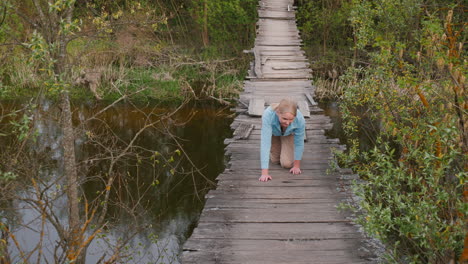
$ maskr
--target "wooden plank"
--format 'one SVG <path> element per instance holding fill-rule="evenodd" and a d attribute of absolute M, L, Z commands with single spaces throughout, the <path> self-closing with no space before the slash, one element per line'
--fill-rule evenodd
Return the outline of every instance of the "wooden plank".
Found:
<path fill-rule="evenodd" d="M 320 202 L 315 202 L 310 198 L 310 202 L 305 204 L 297 203 L 297 201 L 287 203 L 283 203 L 265 202 L 264 200 L 242 199 L 241 200 L 229 201 L 224 200 L 223 199 L 224 203 L 219 203 L 214 206 L 207 205 L 204 209 L 211 210 L 234 209 L 268 209 L 289 208 L 301 208 L 308 211 L 324 211 L 328 209 L 336 207 L 336 201 L 328 200 L 328 202 L 325 200 L 320 200 Z"/>
<path fill-rule="evenodd" d="M 324 143 L 327 142 L 340 142 L 335 139 L 328 138 L 324 135 L 325 131 L 333 126 L 333 124 L 331 123 L 316 121 L 316 123 L 307 123 L 317 116 L 321 116 L 319 115 L 314 115 L 307 119 L 306 122 L 306 133 L 312 137 L 314 137 L 317 139 L 324 139 Z M 234 129 L 241 123 L 245 123 L 254 124 L 256 128 L 252 130 L 251 134 L 254 135 L 260 135 L 260 131 L 262 127 L 262 125 L 261 120 L 250 120 L 246 119 L 248 120 L 239 120 L 235 121 L 231 124 L 231 128 Z M 255 117 L 258 118 L 260 117 Z"/>
<path fill-rule="evenodd" d="M 313 98 L 312 97 L 310 93 L 305 93 L 305 95 L 309 102 L 312 106 L 316 106 L 317 104 Z"/>
<path fill-rule="evenodd" d="M 257 48 L 254 48 L 253 51 L 255 60 L 254 61 L 254 72 L 256 77 L 261 78 L 263 76 L 261 64 L 261 55 Z"/>
<path fill-rule="evenodd" d="M 306 133 L 311 137 L 321 138 L 326 139 L 328 140 L 329 139 L 325 136 L 324 136 L 326 129 L 325 130 L 323 126 L 315 126 L 307 125 L 306 129 Z M 259 135 L 261 134 L 261 130 L 257 129 L 253 129 L 251 133 L 253 135 Z M 306 122 L 308 121 L 307 119 Z M 323 125 L 325 125 L 324 123 Z"/>
<path fill-rule="evenodd" d="M 306 53 L 298 46 L 271 46 L 265 45 L 267 46 L 256 46 L 262 53 L 265 52 L 299 52 L 303 55 Z"/>
<path fill-rule="evenodd" d="M 324 239 L 322 240 L 261 240 L 264 246 L 264 250 L 269 251 L 278 250 L 284 253 L 289 250 L 300 251 L 311 251 L 317 253 L 329 251 L 334 252 L 345 250 L 353 250 L 359 242 L 355 239 Z M 193 242 L 190 241 L 184 245 L 184 251 L 200 251 L 204 250 L 219 251 L 227 246 L 234 251 L 255 251 L 256 249 L 257 240 L 249 239 L 233 239 L 228 238 L 224 239 L 220 239 L 212 241 L 205 239 L 194 239 Z M 285 263 L 291 263 L 290 261 Z"/>
<path fill-rule="evenodd" d="M 336 199 L 278 199 L 274 200 L 256 199 L 239 199 L 229 200 L 219 197 L 216 199 L 209 199 L 204 208 L 249 208 L 253 209 L 258 208 L 267 208 L 274 207 L 280 205 L 291 205 L 289 204 L 309 206 L 310 207 L 320 205 L 327 206 L 333 208 L 336 204 Z"/>
<path fill-rule="evenodd" d="M 319 120 L 318 121 L 314 120 L 317 117 L 324 116 L 322 115 L 315 115 L 311 117 L 311 118 L 307 120 L 306 125 L 306 130 L 323 130 L 321 129 L 326 130 L 332 128 L 333 124 L 328 122 L 326 122 Z M 233 122 L 231 126 L 231 128 L 235 128 L 241 122 L 250 123 L 255 125 L 256 129 L 261 129 L 262 125 L 261 120 L 257 120 L 253 119 L 251 120 L 245 119 L 247 120 L 238 120 Z M 256 132 L 255 131 L 254 129 L 252 133 Z M 327 139 L 326 138 L 325 135 L 323 138 Z"/>
<path fill-rule="evenodd" d="M 234 139 L 248 139 L 255 125 L 246 123 L 241 123 L 236 129 L 233 133 Z"/>
<path fill-rule="evenodd" d="M 252 164 L 253 163 L 252 159 L 257 160 L 260 154 L 258 141 L 254 143 L 245 142 L 250 145 L 254 144 L 258 144 L 257 147 L 251 147 L 247 148 L 244 152 L 238 150 L 230 151 L 231 160 L 228 162 L 232 163 L 238 161 L 251 160 Z M 304 165 L 313 164 L 326 163 L 331 161 L 333 155 L 331 151 L 326 153 L 317 153 L 313 151 L 305 150 L 303 156 L 303 161 Z M 329 145 L 327 149 L 332 148 Z M 250 164 L 248 163 L 245 165 L 247 166 Z M 247 147 L 244 144 L 243 147 Z M 329 166 L 328 164 L 325 165 Z"/>
<path fill-rule="evenodd" d="M 353 259 L 359 259 L 359 254 L 352 252 L 343 250 L 338 252 L 326 251 L 295 250 L 292 246 L 287 247 L 283 250 L 264 249 L 269 245 L 262 240 L 257 240 L 257 246 L 253 247 L 249 250 L 240 251 L 229 250 L 231 242 L 229 241 L 223 248 L 215 247 L 220 250 L 209 250 L 209 258 L 195 250 L 188 251 L 184 252 L 184 257 L 190 257 L 193 259 L 183 263 L 198 263 L 209 264 L 213 263 L 220 264 L 244 263 L 253 264 L 261 263 L 262 264 L 269 263 L 273 264 L 280 263 L 282 264 L 287 263 L 308 264 L 312 263 L 329 264 L 360 263 L 366 263 L 366 259 L 356 260 Z"/>
<path fill-rule="evenodd" d="M 292 70 L 301 71 L 305 69 L 310 70 L 306 72 L 308 72 L 312 71 L 306 66 L 282 66 L 284 67 L 278 66 L 272 66 L 271 69 L 279 71 L 290 71 Z"/>
<path fill-rule="evenodd" d="M 307 165 L 310 161 L 315 163 L 313 164 L 330 162 L 334 159 L 332 157 L 333 155 L 330 151 L 330 153 L 323 154 L 319 154 L 312 152 L 306 152 L 304 156 L 303 157 L 303 163 Z M 251 151 L 248 153 L 239 151 L 235 152 L 236 151 L 231 151 L 230 154 L 231 161 L 228 161 L 232 164 L 232 162 L 249 160 L 257 158 L 260 154 L 260 150 L 261 149 L 258 148 L 254 149 L 248 149 Z M 254 150 L 259 149 L 256 151 Z"/>
<path fill-rule="evenodd" d="M 275 208 L 261 209 L 257 208 L 253 209 L 237 209 L 225 208 L 227 209 L 211 210 L 204 210 L 200 218 L 200 222 L 208 221 L 206 222 L 247 223 L 348 223 L 352 220 L 346 220 L 346 216 L 349 216 L 349 214 L 342 213 L 335 210 L 315 210 L 306 212 L 300 209 L 281 209 Z"/>
<path fill-rule="evenodd" d="M 251 116 L 262 116 L 265 108 L 265 100 L 262 98 L 252 98 L 249 102 L 248 114 Z"/>
<path fill-rule="evenodd" d="M 244 88 L 252 88 L 256 89 L 261 88 L 267 89 L 271 88 L 272 89 L 284 87 L 288 87 L 294 89 L 303 89 L 312 88 L 311 82 L 308 80 L 281 80 L 279 81 L 259 81 L 255 82 L 249 81 L 244 82 Z"/>
<path fill-rule="evenodd" d="M 260 145 L 256 142 L 245 142 L 245 144 L 237 144 L 234 146 L 230 146 L 225 150 L 229 155 L 231 159 L 236 159 L 241 158 L 245 155 L 245 158 L 251 158 L 256 159 L 260 152 Z M 336 151 L 340 151 L 344 150 L 344 147 L 339 145 L 335 146 L 329 143 L 327 144 L 321 143 L 323 144 L 315 144 L 316 147 L 312 149 L 308 147 L 304 152 L 303 160 L 310 159 L 320 159 L 320 161 L 329 161 L 333 155 L 333 152 L 329 150 L 332 148 L 336 148 Z M 328 150 L 328 152 L 319 152 L 317 149 L 322 148 L 326 151 Z M 309 142 L 315 140 L 309 138 L 305 144 L 308 145 Z M 328 146 L 324 148 L 324 145 Z M 247 152 L 249 153 L 247 157 Z M 229 144 L 232 145 L 233 143 Z"/>
<path fill-rule="evenodd" d="M 308 79 L 311 77 L 310 74 L 303 72 L 305 73 L 298 73 L 294 74 L 286 73 L 278 73 L 270 72 L 262 75 L 266 78 L 282 80 L 283 79 L 289 79 L 287 80 L 294 79 Z"/>
<path fill-rule="evenodd" d="M 275 103 L 279 102 L 286 97 L 290 98 L 297 101 L 304 100 L 304 96 L 299 94 L 277 94 L 279 95 L 264 96 L 264 100 L 265 104 L 270 105 L 273 103 Z M 249 101 L 257 96 L 254 95 L 248 95 L 246 94 L 241 97 L 242 101 L 243 100 Z"/>
<path fill-rule="evenodd" d="M 199 224 L 192 236 L 196 239 L 208 238 L 221 239 L 228 237 L 231 239 L 240 239 L 245 240 L 254 239 L 277 240 L 304 240 L 337 239 L 344 239 L 357 238 L 360 236 L 356 232 L 356 228 L 348 223 L 319 223 L 315 224 L 305 223 L 247 223 L 243 224 L 237 223 L 212 223 L 207 222 Z"/>
<path fill-rule="evenodd" d="M 242 170 L 242 174 L 237 171 L 226 168 L 224 172 L 223 172 L 218 176 L 222 176 L 224 175 L 227 177 L 243 177 L 247 176 L 255 175 L 259 172 L 258 168 L 252 170 L 246 169 Z M 337 178 L 339 177 L 337 173 L 335 172 L 331 172 L 325 175 L 323 171 L 318 171 L 308 170 L 306 175 L 305 173 L 299 175 L 295 175 L 292 177 L 297 178 L 305 177 L 318 178 Z M 288 173 L 282 168 L 278 165 L 278 166 L 275 165 L 270 168 L 270 170 L 277 171 L 284 171 L 284 173 L 280 175 L 285 178 L 282 179 L 290 179 L 292 175 Z M 347 174 L 351 174 L 353 173 L 349 173 Z"/>
<path fill-rule="evenodd" d="M 213 198 L 216 197 L 229 197 L 237 199 L 303 199 L 319 199 L 323 197 L 327 197 L 330 199 L 336 199 L 336 201 L 346 197 L 344 193 L 340 193 L 336 190 L 318 190 L 321 188 L 311 187 L 305 187 L 310 191 L 306 191 L 295 188 L 282 188 L 281 191 L 275 192 L 272 191 L 272 188 L 265 187 L 264 189 L 258 190 L 258 193 L 242 191 L 241 188 L 237 188 L 225 188 L 217 190 L 210 191 L 207 197 Z M 275 181 L 276 174 L 272 173 L 272 181 Z M 257 191 L 257 188 L 251 188 L 250 191 Z M 316 193 L 311 193 L 311 191 L 319 191 Z M 307 213 L 303 211 L 304 214 Z"/>
<path fill-rule="evenodd" d="M 235 169 L 241 169 L 245 168 L 250 169 L 258 169 L 261 163 L 257 160 L 246 160 L 232 161 L 232 160 L 229 162 L 230 168 Z M 317 161 L 313 161 L 303 160 L 301 163 L 301 168 L 304 169 L 317 170 L 322 169 L 320 170 L 325 170 L 329 168 L 328 161 L 330 160 L 324 161 L 325 160 Z"/>
<path fill-rule="evenodd" d="M 362 243 L 357 239 L 333 239 L 311 240 L 264 240 L 234 239 L 226 238 L 213 240 L 201 239 L 194 239 L 192 243 L 187 243 L 184 247 L 184 258 L 191 258 L 194 262 L 183 262 L 185 263 L 284 263 L 352 263 L 366 263 L 366 260 L 373 256 L 362 250 L 355 250 Z M 278 258 L 275 262 L 275 258 L 268 259 L 264 258 L 260 259 L 250 258 L 241 262 L 222 255 L 227 251 L 238 252 L 248 252 L 262 256 L 267 255 Z M 197 254 L 201 252 L 211 252 L 208 254 L 217 254 L 216 262 L 204 262 L 211 259 L 203 259 L 203 254 Z M 304 256 L 304 254 L 308 257 L 306 262 L 297 257 L 291 257 L 285 260 L 284 255 L 288 256 L 291 255 Z M 349 259 L 346 260 L 341 259 L 344 255 Z M 262 250 L 257 246 L 262 244 Z M 277 256 L 279 252 L 282 256 Z"/>
<path fill-rule="evenodd" d="M 325 131 L 324 129 L 321 129 L 327 125 L 325 123 L 322 127 L 318 128 L 313 128 L 316 126 L 310 125 L 306 125 L 306 134 L 308 135 L 308 139 L 310 139 L 314 141 L 309 145 L 311 146 L 315 144 L 316 146 L 318 142 L 320 149 L 322 144 L 334 144 L 339 143 L 339 139 L 332 139 L 328 138 L 324 135 Z M 251 139 L 255 140 L 260 138 L 261 131 L 258 129 L 254 129 L 251 133 L 252 137 Z M 261 124 L 257 122 L 250 123 L 256 126 L 261 126 Z M 338 150 L 343 149 L 339 146 L 328 146 L 330 147 L 334 147 L 338 149 Z M 317 149 L 317 147 L 310 147 L 310 149 Z M 308 121 L 309 119 L 305 120 Z M 259 144 L 259 142 L 256 143 Z M 250 122 L 245 122 L 248 123 Z"/>
<path fill-rule="evenodd" d="M 288 186 L 284 183 L 280 192 L 286 197 L 308 197 L 308 195 L 312 195 L 311 192 L 315 195 L 316 194 L 327 194 L 334 195 L 337 191 L 335 185 L 319 186 L 316 185 Z M 270 195 L 274 190 L 268 185 L 271 182 L 267 182 L 262 185 L 258 185 L 254 186 L 250 185 L 249 186 L 231 185 L 219 185 L 217 191 L 235 192 L 240 194 L 254 192 L 258 195 L 263 195 L 261 194 Z M 277 176 L 275 175 L 273 174 L 272 176 Z"/>
<path fill-rule="evenodd" d="M 290 40 L 282 38 L 268 37 L 270 38 L 266 38 L 258 39 L 255 43 L 259 45 L 279 46 L 295 46 L 302 45 L 302 42 L 298 40 Z"/>
<path fill-rule="evenodd" d="M 337 150 L 342 150 L 343 146 L 342 145 L 338 145 L 336 141 L 338 139 L 327 139 L 324 135 L 322 139 L 313 137 L 308 138 L 305 148 L 307 152 L 308 149 L 327 148 L 333 148 Z M 238 141 L 232 142 L 232 140 L 228 139 L 227 140 L 231 142 L 231 143 L 227 149 L 228 150 L 233 152 L 237 151 L 235 150 L 241 148 L 246 148 L 246 151 L 249 151 L 249 149 L 254 148 L 258 149 L 259 145 L 259 143 L 245 140 L 246 141 Z M 232 147 L 231 149 L 231 145 L 233 145 Z M 240 152 L 242 151 L 238 151 L 236 152 Z M 259 139 L 259 137 L 256 138 Z M 254 140 L 256 139 L 251 139 Z"/>
<path fill-rule="evenodd" d="M 262 186 L 272 188 L 288 186 L 298 187 L 325 186 L 330 186 L 329 188 L 337 187 L 342 184 L 340 180 L 342 177 L 333 174 L 329 175 L 323 175 L 323 171 L 303 170 L 303 173 L 298 175 L 294 175 L 287 173 L 284 175 L 278 172 L 281 170 L 270 170 L 275 179 L 267 184 L 257 181 L 261 172 L 259 168 L 255 170 L 245 170 L 239 174 L 237 170 L 234 174 L 228 173 L 223 173 L 218 176 L 218 185 L 229 185 L 233 184 L 238 187 L 243 187 L 244 185 L 257 186 Z"/>
<path fill-rule="evenodd" d="M 311 69 L 310 69 L 305 65 L 290 65 L 282 66 L 277 62 L 270 62 L 262 66 L 263 67 L 262 72 L 265 73 L 276 73 L 276 74 L 280 73 L 285 74 L 289 74 L 292 76 L 294 76 L 298 74 L 303 74 L 309 76 L 311 76 Z M 269 77 L 266 74 L 265 77 Z"/>
<path fill-rule="evenodd" d="M 303 115 L 304 117 L 309 118 L 310 116 L 310 112 L 308 103 L 304 101 L 299 101 L 298 103 L 297 101 L 298 107 L 300 111 Z"/>
<path fill-rule="evenodd" d="M 310 126 L 308 125 L 314 124 L 318 124 L 322 125 L 327 123 L 331 123 L 331 118 L 327 116 L 323 115 L 317 115 L 312 118 L 308 119 L 306 123 L 306 128 Z M 240 115 L 236 117 L 236 121 L 258 121 L 260 124 L 261 122 L 261 118 L 253 118 L 247 115 Z M 256 126 L 256 129 L 260 129 L 261 126 L 259 127 Z"/>

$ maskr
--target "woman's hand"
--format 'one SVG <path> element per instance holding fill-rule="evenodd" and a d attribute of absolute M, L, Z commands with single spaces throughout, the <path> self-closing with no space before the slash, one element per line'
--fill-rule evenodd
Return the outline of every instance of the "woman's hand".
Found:
<path fill-rule="evenodd" d="M 293 175 L 297 175 L 302 173 L 300 167 L 300 162 L 302 161 L 298 160 L 294 160 L 293 166 L 290 170 L 289 172 L 293 174 Z"/>
<path fill-rule="evenodd" d="M 266 174 L 262 174 L 260 178 L 259 177 L 259 181 L 265 182 L 272 179 L 272 177 L 270 175 Z"/>
<path fill-rule="evenodd" d="M 269 170 L 267 169 L 262 169 L 261 172 L 261 178 L 260 176 L 259 181 L 265 182 L 272 179 L 272 178 L 269 174 Z"/>
<path fill-rule="evenodd" d="M 293 174 L 293 175 L 297 175 L 302 173 L 300 168 L 298 167 L 294 167 L 292 168 L 291 168 L 289 172 Z"/>

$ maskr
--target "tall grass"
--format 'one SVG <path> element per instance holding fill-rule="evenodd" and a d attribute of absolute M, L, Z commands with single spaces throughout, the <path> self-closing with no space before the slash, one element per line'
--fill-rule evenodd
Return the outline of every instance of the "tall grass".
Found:
<path fill-rule="evenodd" d="M 245 73 L 238 65 L 247 65 L 247 57 L 235 60 L 217 60 L 206 53 L 202 56 L 186 49 L 161 48 L 149 45 L 135 45 L 130 48 L 121 46 L 118 42 L 108 39 L 76 39 L 67 46 L 71 70 L 67 80 L 74 88 L 72 92 L 73 97 L 91 99 L 96 96 L 90 90 L 90 80 L 86 79 L 89 73 L 94 74 L 97 89 L 96 93 L 103 99 L 111 101 L 125 94 L 130 94 L 140 90 L 144 90 L 134 97 L 140 100 L 183 100 L 187 97 L 195 97 L 200 98 L 211 97 L 229 99 L 235 98 L 242 85 L 242 80 Z M 41 66 L 30 61 L 26 50 L 20 50 L 11 55 L 0 67 L 0 85 L 2 96 L 15 97 L 29 96 L 33 93 L 39 93 L 45 79 L 41 73 Z"/>

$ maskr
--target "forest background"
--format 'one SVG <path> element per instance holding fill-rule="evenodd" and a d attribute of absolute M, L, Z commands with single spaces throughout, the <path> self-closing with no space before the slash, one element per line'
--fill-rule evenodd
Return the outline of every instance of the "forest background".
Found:
<path fill-rule="evenodd" d="M 433 0 L 368 0 L 297 0 L 297 19 L 314 74 L 317 100 L 338 100 L 343 118 L 349 151 L 338 155 L 339 164 L 352 168 L 362 179 L 354 188 L 360 198 L 356 209 L 361 212 L 361 223 L 368 232 L 387 243 L 387 261 L 398 263 L 446 263 L 467 260 L 468 255 L 462 254 L 468 208 L 463 192 L 466 185 L 468 140 L 466 81 L 468 69 L 466 61 L 467 7 L 463 1 Z M 70 100 L 100 100 L 110 104 L 131 98 L 140 102 L 165 101 L 181 102 L 188 98 L 210 98 L 224 104 L 235 101 L 251 58 L 242 51 L 251 48 L 254 41 L 257 0 L 156 0 L 86 1 L 6 0 L 0 7 L 0 100 L 11 100 L 49 97 L 61 101 L 64 141 L 73 142 L 73 127 L 69 110 Z M 88 243 L 83 233 L 89 223 L 99 218 L 90 210 L 85 219 L 78 216 L 64 235 L 66 258 L 77 260 Z M 0 169 L 2 190 L 14 190 L 13 185 L 23 172 L 18 167 L 20 148 L 13 153 L 4 153 Z M 26 115 L 10 128 L 2 128 L 1 134 L 16 134 L 19 144 L 32 135 L 30 121 Z M 64 144 L 69 150 L 69 185 L 73 186 L 76 169 L 73 146 Z M 69 197 L 78 197 L 77 186 L 66 188 Z M 111 175 L 102 196 L 109 192 L 113 181 Z"/>

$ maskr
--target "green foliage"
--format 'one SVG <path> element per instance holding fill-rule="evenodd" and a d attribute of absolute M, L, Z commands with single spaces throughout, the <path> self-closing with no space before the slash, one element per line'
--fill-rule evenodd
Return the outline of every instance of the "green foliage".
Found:
<path fill-rule="evenodd" d="M 128 84 L 123 87 L 124 91 L 128 93 L 133 92 L 139 89 L 146 87 L 143 93 L 144 97 L 148 100 L 154 100 L 160 98 L 165 98 L 169 101 L 171 98 L 181 100 L 183 99 L 183 92 L 182 94 L 179 81 L 175 79 L 169 78 L 165 80 L 157 76 L 164 75 L 164 69 L 160 72 L 153 69 L 136 68 L 128 71 Z M 116 96 L 120 96 L 117 93 Z"/>
<path fill-rule="evenodd" d="M 3 184 L 10 181 L 14 181 L 17 177 L 17 175 L 12 172 L 1 172 L 0 170 L 0 184 Z"/>
<path fill-rule="evenodd" d="M 350 18 L 351 24 L 355 30 L 355 34 L 357 38 L 357 47 L 362 48 L 376 44 L 382 43 L 386 41 L 402 41 L 412 38 L 411 34 L 419 27 L 419 16 L 421 9 L 422 1 L 418 0 L 384 0 L 376 1 L 354 0 L 351 10 Z"/>
<path fill-rule="evenodd" d="M 46 73 L 47 75 L 52 76 L 54 75 L 54 66 L 57 60 L 52 57 L 53 50 L 50 43 L 47 43 L 41 34 L 36 31 L 34 31 L 32 35 L 29 43 L 23 43 L 27 48 L 31 50 L 29 62 L 31 66 L 38 65 L 39 69 L 38 70 Z"/>
<path fill-rule="evenodd" d="M 215 62 L 206 62 L 206 65 L 195 63 L 187 63 L 176 68 L 163 66 L 156 68 L 139 67 L 124 69 L 125 77 L 112 83 L 103 82 L 100 88 L 103 92 L 105 100 L 111 101 L 117 99 L 123 94 L 129 94 L 143 89 L 143 91 L 134 96 L 133 99 L 144 102 L 151 101 L 159 101 L 161 100 L 178 102 L 190 97 L 203 98 L 213 96 L 220 98 L 229 99 L 237 95 L 238 91 L 242 86 L 243 72 L 236 71 L 221 63 Z M 111 67 L 106 71 L 112 71 Z"/>
<path fill-rule="evenodd" d="M 350 13 L 350 3 L 347 1 L 326 1 L 322 0 L 320 1 L 315 0 L 311 1 L 299 1 L 299 8 L 297 14 L 297 19 L 302 39 L 309 45 L 317 48 L 322 47 L 326 47 L 337 50 L 338 49 L 349 49 L 352 45 L 352 31 L 348 21 Z M 324 54 L 327 50 L 320 49 Z"/>
<path fill-rule="evenodd" d="M 315 93 L 316 99 L 320 100 L 324 98 L 329 99 L 334 99 L 341 94 L 341 89 L 337 82 L 336 75 L 342 74 L 352 63 L 352 58 L 354 54 L 353 45 L 353 29 L 348 19 L 349 19 L 352 6 L 352 1 L 335 0 L 301 0 L 297 1 L 298 9 L 296 15 L 298 27 L 301 33 L 301 37 L 305 44 L 303 47 L 310 61 L 310 66 L 313 71 L 316 80 L 315 84 L 317 88 Z"/>
<path fill-rule="evenodd" d="M 19 141 L 22 141 L 28 138 L 29 136 L 31 124 L 33 119 L 32 115 L 23 114 L 19 121 L 12 121 L 10 122 L 13 127 L 13 131 L 17 136 Z"/>
<path fill-rule="evenodd" d="M 4 43 L 12 38 L 18 38 L 21 31 L 24 30 L 23 25 L 17 15 L 11 12 L 12 4 L 8 1 L 4 1 L 0 6 L 0 43 Z M 19 30 L 12 30 L 17 29 Z"/>
<path fill-rule="evenodd" d="M 56 97 L 61 90 L 78 86 L 70 91 L 73 96 L 88 98 L 94 97 L 88 89 L 89 79 L 84 75 L 89 72 L 96 73 L 98 90 L 96 94 L 102 94 L 105 99 L 115 99 L 123 91 L 132 92 L 144 87 L 149 88 L 142 94 L 150 99 L 180 99 L 198 87 L 209 86 L 210 96 L 220 90 L 222 97 L 235 96 L 242 73 L 230 73 L 248 66 L 248 62 L 226 63 L 230 66 L 213 69 L 196 63 L 190 64 L 195 60 L 204 60 L 208 64 L 221 58 L 236 56 L 253 41 L 257 1 L 209 1 L 208 27 L 211 45 L 201 49 L 193 49 L 199 34 L 199 25 L 193 21 L 203 10 L 197 9 L 201 2 L 178 0 L 169 2 L 128 0 L 122 1 L 104 1 L 96 0 L 83 2 L 71 0 L 62 0 L 42 3 L 42 10 L 58 20 L 51 26 L 34 27 L 25 17 L 34 17 L 41 18 L 32 2 L 28 1 L 8 1 L 0 7 L 7 6 L 7 16 L 4 24 L 0 28 L 0 41 L 9 43 L 0 47 L 0 91 L 2 98 L 26 97 L 46 91 L 49 96 Z M 161 80 L 152 77 L 166 71 L 175 78 L 171 80 Z M 71 22 L 65 19 L 66 10 L 74 6 Z M 66 46 L 66 54 L 58 55 L 64 51 L 62 45 Z M 21 45 L 13 45 L 21 39 Z M 191 51 L 187 52 L 186 47 L 190 47 Z M 179 67 L 179 61 L 185 66 Z"/>
<path fill-rule="evenodd" d="M 68 89 L 70 85 L 63 77 L 55 72 L 57 67 L 57 59 L 51 54 L 55 54 L 56 43 L 47 43 L 40 33 L 34 31 L 30 42 L 24 44 L 31 52 L 28 62 L 31 69 L 36 69 L 39 73 L 43 73 L 40 77 L 45 90 L 49 95 L 53 96 L 57 96 L 64 89 Z"/>
<path fill-rule="evenodd" d="M 74 6 L 76 0 L 58 0 L 54 2 L 48 2 L 49 10 L 49 12 L 61 12 Z"/>
<path fill-rule="evenodd" d="M 409 0 L 405 1 L 354 1 L 351 20 L 357 37 L 356 47 L 368 54 L 370 66 L 366 68 L 350 69 L 342 80 L 347 84 L 342 99 L 341 107 L 345 123 L 343 127 L 350 137 L 348 153 L 341 156 L 343 162 L 360 175 L 364 182 L 355 186 L 357 194 L 363 198 L 359 205 L 365 212 L 360 221 L 366 230 L 386 242 L 395 262 L 428 263 L 445 263 L 458 258 L 463 248 L 463 239 L 466 232 L 465 223 L 468 209 L 462 198 L 468 175 L 466 171 L 467 156 L 466 127 L 462 126 L 466 121 L 467 111 L 461 106 L 466 105 L 465 80 L 468 70 L 466 66 L 466 51 L 459 48 L 466 35 L 460 26 L 462 8 L 450 6 L 446 8 L 422 9 L 423 2 Z M 373 135 L 373 147 L 364 147 L 357 137 L 367 123 L 365 132 Z"/>
<path fill-rule="evenodd" d="M 257 2 L 252 0 L 248 1 L 233 0 L 225 1 L 209 1 L 209 28 L 210 36 L 215 43 L 222 43 L 227 44 L 231 42 L 235 42 L 239 37 L 239 32 L 245 32 L 248 28 L 253 26 L 256 21 L 255 12 L 254 12 Z M 250 43 L 241 43 L 245 45 Z"/>
<path fill-rule="evenodd" d="M 10 87 L 17 84 L 17 80 L 23 84 L 26 78 L 30 73 L 29 66 L 24 63 L 28 60 L 22 55 L 20 46 L 3 45 L 3 44 L 12 42 L 12 40 L 24 38 L 25 27 L 19 16 L 12 11 L 12 1 L 3 1 L 0 5 L 0 82 L 0 98 L 7 98 L 16 92 Z M 21 67 L 16 63 L 21 62 Z M 13 54 L 17 54 L 17 56 L 13 56 Z"/>
<path fill-rule="evenodd" d="M 226 51 L 233 50 L 238 51 L 247 47 L 253 42 L 255 31 L 255 24 L 257 19 L 256 14 L 256 8 L 258 1 L 254 0 L 212 0 L 208 1 L 204 0 L 193 0 L 189 6 L 189 11 L 193 16 L 197 25 L 202 29 L 205 25 L 205 16 L 207 25 L 209 38 L 210 43 L 215 46 L 218 50 Z M 205 15 L 205 2 L 207 6 Z"/>

